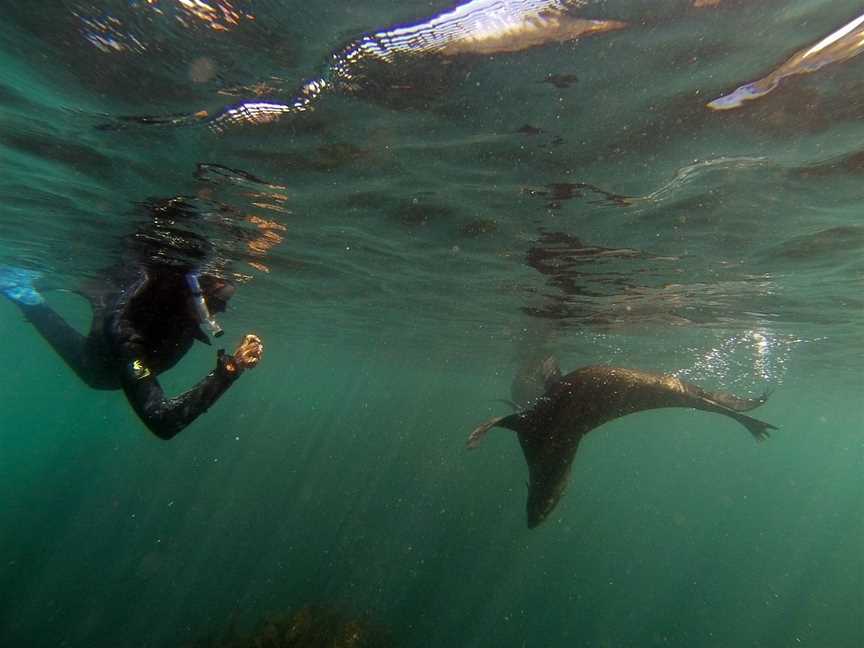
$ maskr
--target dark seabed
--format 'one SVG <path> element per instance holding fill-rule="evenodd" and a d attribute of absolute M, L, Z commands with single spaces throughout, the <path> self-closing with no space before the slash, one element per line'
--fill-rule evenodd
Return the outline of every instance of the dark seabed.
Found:
<path fill-rule="evenodd" d="M 99 279 L 137 232 L 193 234 L 213 244 L 206 267 L 237 282 L 237 296 L 221 319 L 228 347 L 252 330 L 265 341 L 264 359 L 205 415 L 168 444 L 149 434 L 119 392 L 91 391 L 58 359 L 10 301 L 0 298 L 0 331 L 8 347 L 0 397 L 0 646 L 35 648 L 247 646 L 855 648 L 864 644 L 864 63 L 847 35 L 795 68 L 772 91 L 725 111 L 706 105 L 768 75 L 864 12 L 852 0 L 590 0 L 566 16 L 596 20 L 597 32 L 572 40 L 500 50 L 428 52 L 415 44 L 377 59 L 353 39 L 396 25 L 411 25 L 452 7 L 447 0 L 367 0 L 350 2 L 141 0 L 28 2 L 5 0 L 0 32 L 0 263 L 39 270 L 47 301 L 82 330 L 89 325 L 89 304 L 74 291 Z M 609 422 L 582 441 L 566 494 L 543 526 L 525 528 L 526 464 L 513 432 L 495 429 L 479 450 L 465 450 L 468 432 L 491 415 L 504 414 L 518 363 L 541 350 L 555 353 L 565 371 L 596 363 L 669 372 L 709 389 L 772 398 L 752 414 L 780 428 L 761 445 L 730 419 L 688 409 L 654 410 Z M 236 124 L 226 106 L 258 101 L 293 107 L 302 84 L 321 78 L 327 87 L 271 124 Z M 214 348 L 199 345 L 161 382 L 174 395 L 212 369 Z M 154 230 L 148 204 L 182 196 L 184 217 Z M 311 626 L 327 626 L 314 641 L 297 638 Z"/>

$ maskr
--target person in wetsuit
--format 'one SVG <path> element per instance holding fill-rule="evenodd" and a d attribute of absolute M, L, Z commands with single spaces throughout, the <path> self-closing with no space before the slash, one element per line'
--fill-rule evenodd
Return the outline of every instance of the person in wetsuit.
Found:
<path fill-rule="evenodd" d="M 166 398 L 157 378 L 158 374 L 175 366 L 197 340 L 211 344 L 202 326 L 218 337 L 222 332 L 211 313 L 224 311 L 234 291 L 233 285 L 217 277 L 181 268 L 152 266 L 135 270 L 132 275 L 97 292 L 88 294 L 94 312 L 89 335 L 82 336 L 48 305 L 31 284 L 39 273 L 16 268 L 0 267 L 0 291 L 16 304 L 41 335 L 84 382 L 94 389 L 122 389 L 136 413 L 152 432 L 162 439 L 171 439 L 215 403 L 245 370 L 256 367 L 264 351 L 261 339 L 248 333 L 232 356 L 220 349 L 217 353 L 216 367 L 195 386 L 176 398 Z"/>
<path fill-rule="evenodd" d="M 209 345 L 211 341 L 202 327 L 218 338 L 222 332 L 212 313 L 224 312 L 235 288 L 230 282 L 202 268 L 217 267 L 224 254 L 217 245 L 234 231 L 207 229 L 214 212 L 219 214 L 218 224 L 227 221 L 228 206 L 184 196 L 149 199 L 138 205 L 144 213 L 133 212 L 134 229 L 119 240 L 117 261 L 103 273 L 97 282 L 77 292 L 89 299 L 93 314 L 89 334 L 81 335 L 53 310 L 34 286 L 42 273 L 16 267 L 0 266 L 0 292 L 17 305 L 27 319 L 73 371 L 92 388 L 109 390 L 122 389 L 139 418 L 161 439 L 171 439 L 215 403 L 245 370 L 256 367 L 264 349 L 258 336 L 247 334 L 232 356 L 219 349 L 215 369 L 191 389 L 174 398 L 166 398 L 157 376 L 175 366 L 197 340 Z"/>

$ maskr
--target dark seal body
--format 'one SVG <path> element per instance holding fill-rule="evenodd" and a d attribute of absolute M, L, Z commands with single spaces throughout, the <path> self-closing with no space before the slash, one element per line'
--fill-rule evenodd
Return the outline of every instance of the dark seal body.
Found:
<path fill-rule="evenodd" d="M 645 410 L 670 407 L 693 408 L 729 416 L 745 426 L 757 440 L 763 440 L 773 426 L 741 413 L 762 405 L 767 398 L 747 399 L 720 392 L 709 392 L 671 375 L 607 366 L 591 366 L 579 369 L 547 384 L 545 393 L 528 409 L 513 415 L 491 419 L 474 430 L 469 438 L 468 447 L 475 448 L 491 427 L 505 427 L 516 431 L 529 469 L 529 489 L 527 507 L 528 526 L 532 528 L 541 523 L 555 507 L 564 492 L 575 455 L 582 437 L 593 429 L 611 420 Z"/>

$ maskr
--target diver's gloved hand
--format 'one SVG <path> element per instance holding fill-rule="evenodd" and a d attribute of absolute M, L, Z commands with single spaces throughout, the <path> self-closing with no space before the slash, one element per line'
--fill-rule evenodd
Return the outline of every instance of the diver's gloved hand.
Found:
<path fill-rule="evenodd" d="M 19 304 L 29 306 L 35 306 L 43 303 L 45 298 L 34 288 L 33 283 L 42 276 L 40 272 L 9 266 L 0 266 L 0 293 Z"/>
<path fill-rule="evenodd" d="M 247 334 L 232 356 L 225 354 L 223 349 L 218 352 L 218 366 L 227 373 L 236 376 L 240 374 L 244 370 L 254 368 L 260 360 L 263 353 L 263 344 L 258 336 L 251 334 Z"/>
<path fill-rule="evenodd" d="M 247 334 L 240 345 L 236 350 L 234 354 L 234 358 L 235 362 L 241 369 L 254 368 L 260 360 L 263 353 L 263 345 L 259 337 L 253 334 Z"/>

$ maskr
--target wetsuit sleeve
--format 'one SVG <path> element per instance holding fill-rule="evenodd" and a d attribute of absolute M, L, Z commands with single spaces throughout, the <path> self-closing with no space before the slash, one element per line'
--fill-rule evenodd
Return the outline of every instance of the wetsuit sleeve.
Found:
<path fill-rule="evenodd" d="M 166 398 L 157 378 L 138 360 L 131 360 L 124 369 L 123 384 L 124 391 L 135 412 L 153 433 L 165 440 L 171 439 L 215 403 L 237 378 L 241 372 L 234 362 L 233 357 L 220 350 L 217 360 L 217 367 L 194 387 L 176 398 Z"/>

